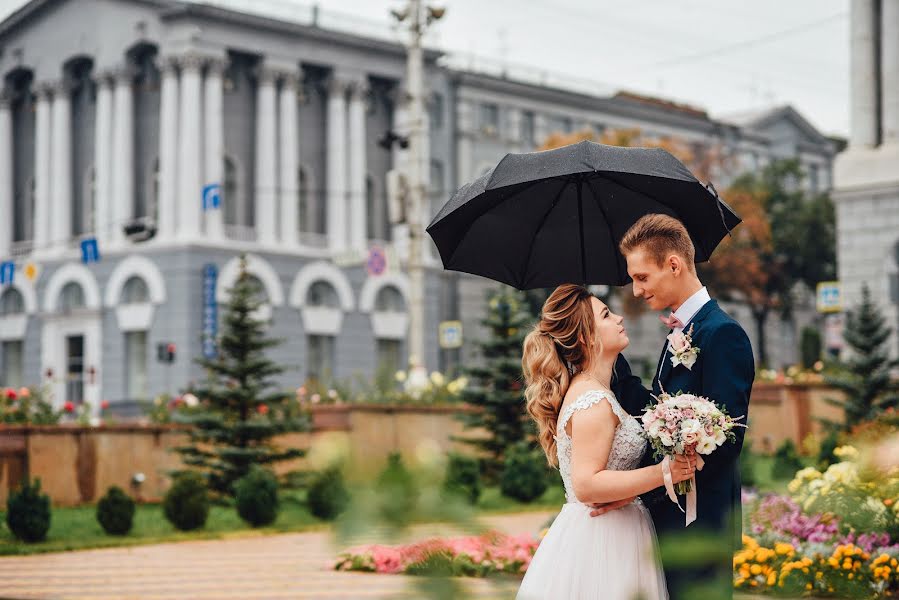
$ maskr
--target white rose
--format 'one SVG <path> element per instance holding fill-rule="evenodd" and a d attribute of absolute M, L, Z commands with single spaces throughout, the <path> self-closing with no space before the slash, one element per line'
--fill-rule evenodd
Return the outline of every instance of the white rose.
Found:
<path fill-rule="evenodd" d="M 688 349 L 691 345 L 687 342 L 686 337 L 683 333 L 674 332 L 667 337 L 670 344 L 670 349 L 677 353 L 680 353 Z"/>
<path fill-rule="evenodd" d="M 659 437 L 659 434 L 662 430 L 664 426 L 664 422 L 660 419 L 657 419 L 650 424 L 648 432 L 651 436 L 655 437 Z"/>
<path fill-rule="evenodd" d="M 689 369 L 691 370 L 697 359 L 697 355 L 694 353 L 687 353 L 681 357 L 680 362 Z"/>
<path fill-rule="evenodd" d="M 681 431 L 683 435 L 690 434 L 695 434 L 697 435 L 703 431 L 702 425 L 700 421 L 696 419 L 686 419 L 681 422 Z"/>
<path fill-rule="evenodd" d="M 662 443 L 665 447 L 670 447 L 674 445 L 674 441 L 672 437 L 666 430 L 663 430 L 658 433 L 658 438 Z"/>

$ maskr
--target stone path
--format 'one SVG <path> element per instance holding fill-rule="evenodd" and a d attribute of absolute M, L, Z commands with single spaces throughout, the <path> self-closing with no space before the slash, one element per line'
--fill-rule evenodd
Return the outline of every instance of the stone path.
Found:
<path fill-rule="evenodd" d="M 63 599 L 67 600 L 120 599 L 160 600 L 187 599 L 311 599 L 416 598 L 412 584 L 421 579 L 402 576 L 336 572 L 328 567 L 339 550 L 328 531 L 209 540 L 16 557 L 0 557 L 0 599 Z M 485 521 L 488 526 L 513 534 L 537 531 L 553 513 L 537 512 L 488 517 Z M 515 581 L 498 584 L 466 578 L 462 583 L 476 599 L 512 598 L 517 585 Z M 430 525 L 415 528 L 412 535 L 417 539 L 454 533 L 446 527 Z"/>

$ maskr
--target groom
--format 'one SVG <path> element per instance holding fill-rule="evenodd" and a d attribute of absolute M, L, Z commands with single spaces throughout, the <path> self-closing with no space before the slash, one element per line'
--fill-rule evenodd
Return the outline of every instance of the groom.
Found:
<path fill-rule="evenodd" d="M 681 338 L 672 350 L 667 338 L 652 381 L 652 394 L 685 392 L 703 396 L 724 407 L 732 417 L 747 416 L 750 393 L 754 375 L 754 359 L 749 339 L 741 326 L 718 306 L 697 277 L 694 261 L 694 248 L 688 233 L 680 221 L 667 215 L 653 214 L 642 217 L 626 232 L 619 245 L 633 283 L 633 293 L 655 311 L 671 309 L 672 315 L 661 319 L 677 334 L 684 333 L 691 335 L 691 347 L 700 349 L 695 361 L 672 365 L 673 350 L 683 348 Z M 665 555 L 663 559 L 670 598 L 676 600 L 711 597 L 712 593 L 695 591 L 698 585 L 707 588 L 721 581 L 728 582 L 713 597 L 731 597 L 732 555 L 741 545 L 741 488 L 739 460 L 745 429 L 735 428 L 737 443 L 726 443 L 704 459 L 705 467 L 696 473 L 697 503 L 697 520 L 685 531 L 685 515 L 666 495 L 663 487 L 644 495 L 643 500 L 651 514 Z M 632 373 L 626 360 L 619 355 L 613 389 L 624 409 L 637 417 L 651 400 L 650 393 Z M 712 558 L 687 567 L 674 561 L 683 557 L 670 555 L 672 545 L 678 545 L 678 534 L 703 533 L 715 546 Z M 593 516 L 615 509 L 624 503 L 617 503 L 593 510 Z M 652 450 L 647 449 L 642 466 L 653 464 Z M 685 506 L 685 498 L 679 495 L 680 505 Z"/>

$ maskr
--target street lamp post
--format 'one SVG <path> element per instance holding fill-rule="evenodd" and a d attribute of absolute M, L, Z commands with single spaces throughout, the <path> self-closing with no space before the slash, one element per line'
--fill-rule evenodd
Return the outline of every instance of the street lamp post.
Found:
<path fill-rule="evenodd" d="M 424 102 L 425 93 L 422 36 L 429 25 L 443 16 L 443 8 L 423 7 L 421 0 L 409 0 L 405 9 L 392 11 L 394 18 L 408 25 L 407 60 L 407 81 L 406 98 L 408 117 L 408 159 L 406 164 L 408 187 L 406 198 L 406 217 L 409 233 L 408 271 L 410 282 L 410 372 L 407 386 L 414 390 L 424 386 L 427 377 L 425 365 L 424 270 L 423 260 L 424 232 L 423 217 L 426 194 L 425 164 L 427 136 L 428 132 Z"/>

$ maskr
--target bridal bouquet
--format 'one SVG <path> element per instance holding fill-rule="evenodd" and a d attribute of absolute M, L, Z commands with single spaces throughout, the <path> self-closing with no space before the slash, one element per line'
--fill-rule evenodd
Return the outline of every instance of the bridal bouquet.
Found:
<path fill-rule="evenodd" d="M 709 399 L 691 394 L 679 393 L 673 396 L 664 393 L 656 397 L 657 403 L 646 407 L 641 418 L 645 435 L 653 449 L 657 459 L 667 456 L 684 454 L 691 449 L 701 455 L 709 455 L 726 441 L 735 442 L 734 427 L 746 427 L 739 422 L 743 417 L 732 418 L 725 411 Z M 693 479 L 674 484 L 678 494 L 685 494 L 691 491 Z M 697 468 L 702 469 L 702 459 L 698 457 Z"/>

